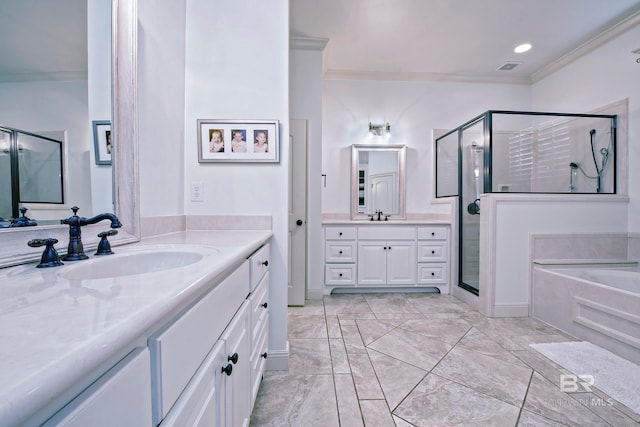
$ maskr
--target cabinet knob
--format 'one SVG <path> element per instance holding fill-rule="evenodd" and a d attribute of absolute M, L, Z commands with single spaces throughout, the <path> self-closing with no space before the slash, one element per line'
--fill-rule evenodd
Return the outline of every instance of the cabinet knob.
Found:
<path fill-rule="evenodd" d="M 430 275 L 435 276 L 435 273 L 433 272 L 430 273 L 432 274 Z"/>
<path fill-rule="evenodd" d="M 388 250 L 391 250 L 392 249 L 390 245 L 388 248 Z"/>
<path fill-rule="evenodd" d="M 344 234 L 341 232 L 339 232 L 339 236 L 342 236 Z"/>
<path fill-rule="evenodd" d="M 221 368 L 221 372 L 226 374 L 228 376 L 232 375 L 233 367 L 231 364 L 229 364 L 226 366 Z"/>
<path fill-rule="evenodd" d="M 341 250 L 340 249 L 339 254 L 343 254 L 343 251 Z"/>
<path fill-rule="evenodd" d="M 232 354 L 234 355 L 228 356 L 228 361 L 230 361 L 234 364 L 237 364 L 238 362 L 239 357 L 237 353 Z"/>
<path fill-rule="evenodd" d="M 339 277 L 343 277 L 343 273 L 339 273 Z"/>
<path fill-rule="evenodd" d="M 434 236 L 435 236 L 435 232 L 431 232 L 431 235 Z"/>
<path fill-rule="evenodd" d="M 261 358 L 262 356 L 265 360 L 267 358 L 268 354 L 269 353 L 265 352 L 262 354 L 261 353 Z"/>
<path fill-rule="evenodd" d="M 268 307 L 268 303 L 266 302 L 260 305 L 262 306 L 262 307 L 266 309 Z"/>
<path fill-rule="evenodd" d="M 270 265 L 269 264 L 268 260 L 264 260 L 266 261 L 261 262 L 262 265 L 266 266 Z"/>
<path fill-rule="evenodd" d="M 435 250 L 432 250 L 431 253 L 434 254 L 435 254 Z"/>
<path fill-rule="evenodd" d="M 387 250 L 387 247 L 386 246 L 382 249 Z"/>

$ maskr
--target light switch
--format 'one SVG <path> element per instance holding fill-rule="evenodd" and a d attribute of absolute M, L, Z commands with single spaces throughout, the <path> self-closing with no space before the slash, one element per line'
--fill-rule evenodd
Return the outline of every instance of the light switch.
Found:
<path fill-rule="evenodd" d="M 204 200 L 203 187 L 203 183 L 199 181 L 197 182 L 192 182 L 191 185 L 191 201 L 194 202 L 203 202 Z"/>

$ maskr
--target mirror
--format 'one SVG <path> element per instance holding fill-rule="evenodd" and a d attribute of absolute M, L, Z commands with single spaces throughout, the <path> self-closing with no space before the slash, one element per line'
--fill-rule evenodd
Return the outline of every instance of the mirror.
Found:
<path fill-rule="evenodd" d="M 4 202 L 0 207 L 0 218 L 16 218 L 19 207 L 29 208 L 28 216 L 35 218 L 40 226 L 67 217 L 72 205 L 78 205 L 85 216 L 113 210 L 112 183 L 112 171 L 110 166 L 98 166 L 93 160 L 91 121 L 94 117 L 111 121 L 111 79 L 109 71 L 111 67 L 111 0 L 55 0 L 44 2 L 33 0 L 24 0 L 19 2 L 5 2 L 1 10 L 7 21 L 0 27 L 0 103 L 0 125 L 23 131 L 14 137 L 14 144 L 20 147 L 20 157 L 15 150 L 16 162 L 13 169 L 14 189 L 8 210 Z M 45 144 L 33 144 L 25 148 L 26 134 L 49 137 L 62 142 L 60 171 L 56 175 L 62 186 L 57 191 L 63 194 L 64 200 L 51 201 L 41 197 L 33 198 L 33 191 L 23 192 L 25 181 L 31 189 L 51 187 L 42 174 L 34 175 L 35 171 L 52 158 L 38 155 Z M 0 184 L 5 189 L 11 184 L 3 179 Z M 7 173 L 1 173 L 6 180 Z"/>
<path fill-rule="evenodd" d="M 352 144 L 351 197 L 351 216 L 353 220 L 370 220 L 374 215 L 377 220 L 377 213 L 382 212 L 381 219 L 388 215 L 390 219 L 406 219 L 405 204 L 406 195 L 405 190 L 405 165 L 406 147 L 402 145 L 362 145 Z"/>
<path fill-rule="evenodd" d="M 137 56 L 137 0 L 111 0 L 112 18 L 111 77 L 113 166 L 113 201 L 116 214 L 124 226 L 118 230 L 118 235 L 110 237 L 113 245 L 140 240 L 137 159 L 137 84 L 136 64 Z M 68 226 L 58 225 L 27 227 L 16 229 L 0 229 L 0 267 L 18 264 L 39 259 L 41 252 L 41 248 L 29 248 L 26 243 L 31 239 L 50 237 L 56 238 L 59 242 L 56 247 L 64 252 L 68 241 Z M 98 238 L 94 236 L 105 228 L 104 223 L 83 227 L 83 239 L 86 251 L 96 247 Z"/>

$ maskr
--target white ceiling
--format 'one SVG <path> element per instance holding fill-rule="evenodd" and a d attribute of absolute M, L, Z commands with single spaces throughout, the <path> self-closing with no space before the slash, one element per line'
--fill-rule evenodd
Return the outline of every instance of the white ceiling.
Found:
<path fill-rule="evenodd" d="M 540 77 L 558 61 L 567 60 L 594 46 L 604 37 L 613 37 L 622 29 L 640 23 L 640 0 L 321 0 L 290 0 L 291 37 L 329 38 L 324 54 L 325 78 L 370 78 L 416 80 L 457 80 L 529 83 Z M 515 46 L 526 41 L 534 46 L 529 52 L 518 54 L 512 52 Z M 497 71 L 506 62 L 519 62 L 518 66 L 510 71 Z"/>

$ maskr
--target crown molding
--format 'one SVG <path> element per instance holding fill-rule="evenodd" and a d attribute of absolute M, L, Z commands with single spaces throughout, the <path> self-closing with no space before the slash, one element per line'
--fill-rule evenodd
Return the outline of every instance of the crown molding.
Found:
<path fill-rule="evenodd" d="M 398 81 L 431 82 L 452 82 L 475 83 L 513 84 L 530 85 L 532 80 L 527 76 L 506 76 L 484 75 L 473 75 L 426 72 L 392 72 L 370 71 L 342 70 L 327 70 L 324 74 L 324 80 L 375 80 Z"/>
<path fill-rule="evenodd" d="M 531 74 L 531 82 L 535 83 L 550 75 L 571 63 L 610 41 L 629 30 L 640 24 L 640 9 L 626 18 L 589 40 L 563 56 L 537 71 Z"/>
<path fill-rule="evenodd" d="M 327 44 L 329 40 L 328 38 L 308 37 L 292 36 L 289 40 L 289 44 L 290 50 L 308 50 L 323 51 Z"/>

